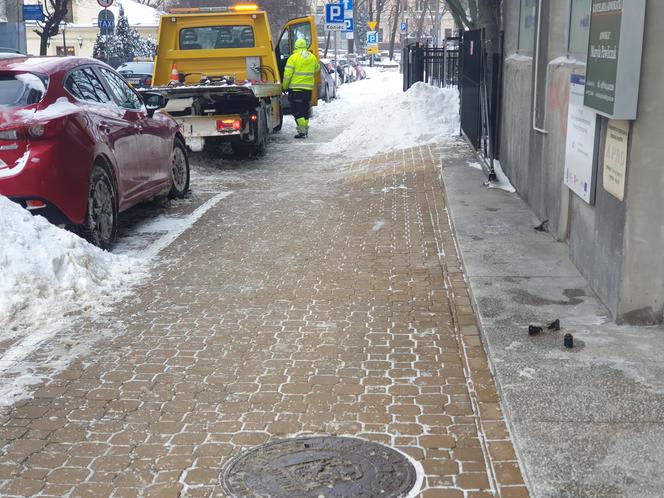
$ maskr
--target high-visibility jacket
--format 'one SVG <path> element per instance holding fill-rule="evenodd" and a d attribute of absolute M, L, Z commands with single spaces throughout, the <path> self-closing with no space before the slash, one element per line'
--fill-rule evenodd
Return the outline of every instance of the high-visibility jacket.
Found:
<path fill-rule="evenodd" d="M 284 90 L 292 89 L 295 90 L 313 90 L 315 83 L 315 74 L 320 70 L 320 66 L 316 57 L 306 49 L 296 50 L 288 59 L 285 67 L 284 78 L 282 86 Z"/>

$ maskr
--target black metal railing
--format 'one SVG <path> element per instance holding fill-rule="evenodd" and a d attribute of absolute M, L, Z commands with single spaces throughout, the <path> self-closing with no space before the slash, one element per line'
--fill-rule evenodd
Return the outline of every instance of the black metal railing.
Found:
<path fill-rule="evenodd" d="M 458 86 L 459 78 L 459 59 L 458 38 L 446 39 L 444 47 L 429 47 L 415 43 L 405 47 L 402 54 L 403 66 L 403 86 L 404 92 L 416 82 L 425 82 L 436 87 L 449 87 Z"/>

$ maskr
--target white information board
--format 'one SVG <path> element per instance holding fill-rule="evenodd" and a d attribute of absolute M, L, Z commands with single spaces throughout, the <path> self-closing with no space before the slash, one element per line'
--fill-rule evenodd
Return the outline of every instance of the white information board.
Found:
<path fill-rule="evenodd" d="M 568 112 L 566 145 L 564 182 L 569 188 L 586 202 L 590 204 L 594 203 L 596 167 L 597 135 L 597 114 L 584 106 L 584 95 L 585 77 L 574 73 L 570 78 L 570 96 Z"/>

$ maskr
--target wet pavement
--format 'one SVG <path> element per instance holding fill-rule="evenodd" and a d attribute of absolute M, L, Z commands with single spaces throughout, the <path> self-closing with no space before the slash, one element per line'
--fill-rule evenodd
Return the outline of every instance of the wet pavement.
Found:
<path fill-rule="evenodd" d="M 0 496 L 226 496 L 221 485 L 222 466 L 242 450 L 280 438 L 313 435 L 351 435 L 391 446 L 411 456 L 424 469 L 423 497 L 527 497 L 482 343 L 450 226 L 441 185 L 439 149 L 434 146 L 423 146 L 356 161 L 315 155 L 315 142 L 330 138 L 313 130 L 310 142 L 293 141 L 289 126 L 272 141 L 267 157 L 257 160 L 194 157 L 193 202 L 163 208 L 166 219 L 188 216 L 220 194 L 189 229 L 161 249 L 149 280 L 107 314 L 94 320 L 75 317 L 62 333 L 28 359 L 37 364 L 61 353 L 64 343 L 85 337 L 88 345 L 65 367 L 47 378 L 31 395 L 0 414 Z M 118 251 L 146 248 L 172 227 L 162 217 L 157 221 L 139 215 L 129 223 Z"/>

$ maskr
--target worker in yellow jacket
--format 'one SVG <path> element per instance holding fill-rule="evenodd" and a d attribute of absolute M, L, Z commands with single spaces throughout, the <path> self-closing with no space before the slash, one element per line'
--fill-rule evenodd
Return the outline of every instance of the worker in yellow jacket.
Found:
<path fill-rule="evenodd" d="M 320 69 L 319 63 L 315 55 L 308 51 L 308 45 L 305 39 L 298 38 L 295 43 L 295 51 L 288 59 L 285 67 L 284 76 L 282 87 L 284 91 L 288 91 L 292 110 L 297 126 L 297 135 L 294 137 L 300 139 L 308 137 L 309 117 L 312 94 L 315 83 L 315 75 Z"/>

